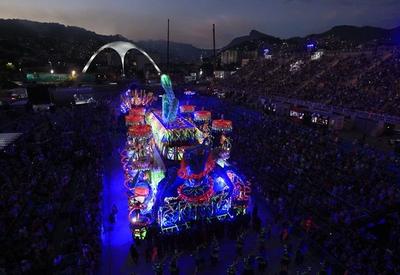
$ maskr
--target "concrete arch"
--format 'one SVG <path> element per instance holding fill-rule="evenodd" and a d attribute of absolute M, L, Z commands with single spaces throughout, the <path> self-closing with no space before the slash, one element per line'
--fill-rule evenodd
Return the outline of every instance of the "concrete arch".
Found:
<path fill-rule="evenodd" d="M 159 74 L 161 74 L 161 70 L 160 69 L 151 57 L 143 50 L 132 43 L 131 42 L 121 41 L 115 41 L 102 46 L 93 54 L 87 63 L 82 71 L 84 74 L 87 71 L 90 65 L 95 58 L 99 53 L 105 49 L 112 49 L 116 51 L 119 55 L 121 59 L 122 67 L 122 71 L 123 75 L 125 75 L 124 70 L 124 59 L 126 55 L 129 50 L 135 49 L 142 53 L 152 64 Z"/>

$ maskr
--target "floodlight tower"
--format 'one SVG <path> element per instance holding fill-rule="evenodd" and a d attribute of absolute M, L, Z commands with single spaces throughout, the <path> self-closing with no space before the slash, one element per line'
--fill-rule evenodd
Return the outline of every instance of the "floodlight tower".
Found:
<path fill-rule="evenodd" d="M 169 59 L 170 49 L 169 51 L 170 43 L 170 19 L 168 19 L 167 26 L 167 73 L 169 73 Z"/>
<path fill-rule="evenodd" d="M 215 70 L 216 64 L 216 50 L 215 35 L 215 24 L 213 24 L 213 70 Z"/>

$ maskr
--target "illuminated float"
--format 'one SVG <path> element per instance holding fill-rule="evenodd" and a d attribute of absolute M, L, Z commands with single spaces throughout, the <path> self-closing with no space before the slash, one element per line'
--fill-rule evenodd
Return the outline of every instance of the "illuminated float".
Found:
<path fill-rule="evenodd" d="M 127 126 L 133 126 L 140 125 L 144 123 L 144 116 L 138 115 L 129 115 L 125 117 L 125 122 Z"/>
<path fill-rule="evenodd" d="M 132 107 L 129 111 L 129 115 L 131 115 L 144 116 L 146 112 L 146 108 L 142 107 Z"/>
<path fill-rule="evenodd" d="M 129 128 L 128 132 L 127 147 L 130 153 L 130 159 L 134 170 L 135 169 L 142 169 L 147 168 L 150 166 L 153 154 L 152 137 L 152 133 L 150 125 L 136 125 Z"/>
<path fill-rule="evenodd" d="M 211 112 L 203 110 L 199 111 L 196 111 L 194 114 L 194 121 L 200 123 L 206 123 L 210 121 L 211 119 Z"/>
<path fill-rule="evenodd" d="M 144 108 L 139 110 L 138 106 L 134 106 L 132 102 L 146 102 L 146 100 L 124 98 L 123 104 L 127 114 L 126 118 L 128 130 L 126 148 L 122 154 L 122 161 L 125 172 L 125 185 L 128 195 L 129 217 L 132 231 L 136 237 L 143 238 L 146 234 L 147 226 L 156 223 L 163 232 L 177 231 L 190 227 L 193 221 L 204 220 L 212 221 L 214 219 L 220 220 L 231 219 L 238 215 L 245 213 L 250 199 L 250 185 L 238 171 L 235 167 L 227 162 L 231 146 L 229 135 L 232 130 L 232 122 L 223 118 L 212 121 L 212 114 L 209 110 L 195 111 L 195 106 L 187 104 L 179 107 L 179 102 L 173 93 L 171 81 L 167 75 L 161 75 L 161 83 L 165 93 L 162 97 L 162 110 Z M 138 97 L 148 95 L 142 91 L 140 95 L 134 93 L 129 95 Z M 126 102 L 130 102 L 130 107 L 126 106 Z M 193 114 L 193 123 L 190 119 Z M 144 118 L 143 122 L 139 117 Z"/>
<path fill-rule="evenodd" d="M 170 171 L 169 177 L 164 179 L 159 183 L 158 194 L 156 199 L 157 221 L 162 231 L 167 232 L 178 231 L 190 227 L 191 222 L 199 220 L 228 220 L 238 215 L 245 213 L 249 200 L 251 190 L 249 184 L 238 172 L 234 167 L 224 161 L 220 161 L 214 150 L 210 146 L 199 145 L 186 150 L 183 158 L 179 165 L 179 169 Z"/>
<path fill-rule="evenodd" d="M 142 107 L 151 105 L 155 100 L 154 94 L 150 92 L 148 93 L 142 90 L 139 91 L 135 89 L 135 90 L 128 89 L 126 92 L 121 95 L 121 103 L 120 107 L 121 113 L 125 114 L 131 111 L 131 109 L 141 110 L 143 112 L 141 113 L 136 113 L 136 115 L 144 115 L 145 109 Z"/>
<path fill-rule="evenodd" d="M 196 106 L 187 104 L 185 105 L 180 106 L 180 113 L 183 114 L 190 114 L 194 113 L 195 109 L 195 107 Z"/>
<path fill-rule="evenodd" d="M 153 102 L 153 98 L 152 93 L 140 92 L 128 90 L 121 98 L 121 112 L 126 114 L 125 121 L 128 128 L 127 135 L 127 140 L 125 148 L 121 153 L 121 160 L 124 171 L 125 178 L 124 182 L 127 192 L 129 212 L 129 219 L 132 232 L 136 237 L 143 238 L 146 236 L 146 228 L 152 223 L 152 211 L 158 184 L 165 175 L 165 169 L 164 164 L 155 147 L 152 129 L 150 125 L 145 124 L 146 107 Z"/>
<path fill-rule="evenodd" d="M 232 125 L 232 121 L 221 118 L 222 119 L 213 120 L 212 123 L 212 129 L 214 138 L 218 141 L 217 146 L 216 144 L 216 149 L 220 158 L 226 160 L 230 157 L 230 151 L 232 146 L 231 143 L 230 133 L 231 133 L 233 128 Z"/>
<path fill-rule="evenodd" d="M 161 155 L 165 158 L 171 160 L 178 160 L 182 159 L 184 150 L 199 143 L 202 137 L 201 131 L 192 122 L 178 115 L 174 121 L 168 123 L 164 122 L 161 116 L 161 112 L 157 110 L 149 112 L 146 116 L 146 120 L 153 130 L 155 143 Z"/>

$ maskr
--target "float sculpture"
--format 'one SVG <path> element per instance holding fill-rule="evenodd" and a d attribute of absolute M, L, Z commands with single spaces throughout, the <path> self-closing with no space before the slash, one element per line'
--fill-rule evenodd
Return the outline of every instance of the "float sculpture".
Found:
<path fill-rule="evenodd" d="M 178 112 L 179 104 L 179 102 L 177 98 L 176 98 L 172 88 L 172 84 L 171 80 L 169 76 L 165 74 L 164 74 L 162 75 L 161 76 L 161 84 L 165 92 L 165 93 L 162 97 L 162 118 L 165 124 L 166 123 L 170 123 L 176 120 Z"/>

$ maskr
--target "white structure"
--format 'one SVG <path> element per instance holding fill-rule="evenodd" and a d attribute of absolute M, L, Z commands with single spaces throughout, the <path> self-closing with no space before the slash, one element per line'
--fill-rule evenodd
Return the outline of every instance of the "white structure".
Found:
<path fill-rule="evenodd" d="M 238 51 L 236 50 L 226 50 L 221 53 L 221 64 L 226 65 L 233 64 L 238 62 Z"/>
<path fill-rule="evenodd" d="M 214 77 L 217 78 L 222 79 L 226 78 L 231 75 L 235 73 L 235 71 L 223 71 L 217 70 L 219 71 L 214 71 Z"/>
<path fill-rule="evenodd" d="M 130 42 L 120 41 L 116 41 L 107 44 L 98 49 L 91 57 L 85 66 L 82 72 L 85 73 L 88 69 L 90 65 L 95 58 L 99 53 L 105 49 L 112 49 L 116 51 L 119 55 L 121 59 L 122 67 L 122 74 L 125 75 L 124 70 L 124 60 L 125 56 L 129 50 L 135 49 L 142 53 L 145 57 L 147 57 L 159 74 L 161 74 L 161 71 L 157 65 L 151 57 L 143 50 L 132 43 Z"/>
<path fill-rule="evenodd" d="M 324 52 L 321 50 L 316 51 L 314 54 L 311 55 L 311 60 L 317 60 L 321 58 L 323 56 Z"/>

